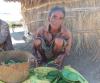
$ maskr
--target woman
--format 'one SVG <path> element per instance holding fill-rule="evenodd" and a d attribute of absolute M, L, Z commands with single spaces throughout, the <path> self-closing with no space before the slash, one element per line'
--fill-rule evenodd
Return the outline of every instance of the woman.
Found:
<path fill-rule="evenodd" d="M 71 33 L 63 24 L 63 23 L 65 16 L 65 12 L 64 8 L 57 6 L 56 6 L 52 8 L 49 13 L 48 18 L 49 24 L 47 26 L 43 26 L 38 30 L 36 36 L 35 34 L 35 39 L 33 41 L 33 56 L 34 54 L 37 58 L 38 62 L 48 62 L 49 60 L 53 60 L 55 64 L 56 64 L 60 66 L 61 66 L 65 57 L 65 56 L 69 55 L 70 50 L 71 48 L 72 42 L 72 38 Z"/>

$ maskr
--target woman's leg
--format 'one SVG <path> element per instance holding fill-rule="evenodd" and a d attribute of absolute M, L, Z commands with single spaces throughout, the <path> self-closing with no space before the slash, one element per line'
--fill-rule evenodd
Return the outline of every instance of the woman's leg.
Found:
<path fill-rule="evenodd" d="M 56 60 L 56 63 L 54 63 L 58 65 L 58 68 L 61 68 L 63 64 L 64 61 L 62 59 L 63 56 L 61 56 L 64 52 L 66 50 L 64 48 L 65 48 L 67 42 L 63 38 L 55 38 L 53 44 L 54 44 L 54 47 L 53 47 L 53 52 L 55 56 L 55 60 L 54 61 Z M 61 63 L 58 62 L 61 61 Z M 62 61 L 61 60 L 62 60 Z M 59 65 L 58 64 L 59 64 Z"/>
<path fill-rule="evenodd" d="M 56 52 L 57 53 L 61 52 L 63 47 L 64 43 L 62 38 L 55 38 L 53 43 L 54 45 L 53 50 L 54 54 Z"/>
<path fill-rule="evenodd" d="M 37 59 L 41 62 L 45 62 L 46 60 L 45 54 L 43 49 L 42 48 L 42 40 L 40 38 L 36 38 L 35 40 L 34 38 L 33 44 L 33 48 L 34 54 L 32 55 L 36 56 Z"/>

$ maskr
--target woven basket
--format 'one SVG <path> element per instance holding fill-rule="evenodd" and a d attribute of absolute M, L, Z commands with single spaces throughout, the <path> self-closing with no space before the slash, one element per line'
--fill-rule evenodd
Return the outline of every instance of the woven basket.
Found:
<path fill-rule="evenodd" d="M 27 52 L 17 51 L 9 51 L 5 52 L 1 52 L 0 55 L 0 63 L 2 63 L 7 60 L 11 60 L 9 59 L 13 60 L 17 60 L 24 61 L 22 63 L 18 63 L 9 65 L 5 64 L 0 65 L 0 80 L 3 81 L 7 83 L 19 83 L 23 81 L 27 78 L 29 73 L 27 72 L 29 72 L 30 64 L 28 61 L 30 58 L 33 58 L 33 55 Z"/>

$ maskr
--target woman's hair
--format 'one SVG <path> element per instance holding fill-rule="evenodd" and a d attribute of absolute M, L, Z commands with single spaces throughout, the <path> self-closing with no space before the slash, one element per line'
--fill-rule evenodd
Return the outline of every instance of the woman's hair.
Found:
<path fill-rule="evenodd" d="M 51 16 L 53 12 L 57 11 L 61 11 L 64 15 L 65 17 L 65 11 L 64 7 L 56 6 L 52 8 L 51 9 L 48 15 Z"/>

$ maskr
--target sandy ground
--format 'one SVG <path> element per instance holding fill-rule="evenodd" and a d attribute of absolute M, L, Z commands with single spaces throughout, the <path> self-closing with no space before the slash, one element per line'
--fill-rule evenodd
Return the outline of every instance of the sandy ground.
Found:
<path fill-rule="evenodd" d="M 71 56 L 67 56 L 64 62 L 64 65 L 70 65 L 81 73 L 89 82 L 90 83 L 100 83 L 100 59 L 97 60 L 99 61 L 92 61 L 90 58 L 94 57 L 92 56 L 91 55 L 91 54 L 87 56 L 88 55 L 80 56 L 82 55 L 78 56 L 74 56 L 74 54 L 69 55 Z M 24 33 L 24 29 L 22 28 L 18 29 L 20 28 L 16 28 L 13 33 L 12 29 L 11 31 L 10 29 L 11 32 L 12 40 L 15 50 L 23 50 L 27 51 L 32 52 L 32 44 L 28 42 L 25 42 L 23 39 Z"/>

